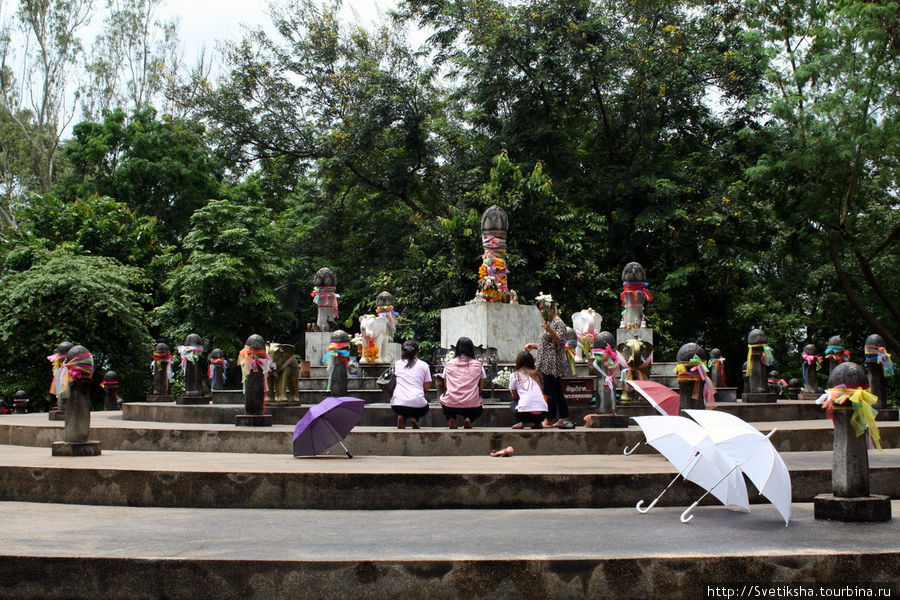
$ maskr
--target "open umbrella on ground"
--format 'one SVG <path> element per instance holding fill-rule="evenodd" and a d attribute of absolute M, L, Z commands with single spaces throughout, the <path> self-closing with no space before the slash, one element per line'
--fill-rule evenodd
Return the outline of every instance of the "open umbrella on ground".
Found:
<path fill-rule="evenodd" d="M 661 415 L 679 415 L 679 394 L 666 386 L 657 382 L 648 380 L 629 380 L 625 382 L 634 389 L 652 405 Z"/>
<path fill-rule="evenodd" d="M 776 429 L 771 430 L 768 435 L 764 435 L 751 425 L 734 415 L 716 410 L 685 410 L 687 414 L 704 428 L 717 449 L 728 459 L 734 470 L 741 469 L 754 484 L 762 495 L 769 499 L 784 519 L 786 527 L 789 523 L 791 512 L 791 484 L 789 471 L 769 439 Z M 688 515 L 697 504 L 698 500 L 682 514 L 682 521 L 687 522 L 694 517 Z"/>
<path fill-rule="evenodd" d="M 349 458 L 354 457 L 342 441 L 362 418 L 364 412 L 365 400 L 353 397 L 328 397 L 311 407 L 295 426 L 293 438 L 293 456 L 314 456 L 339 443 Z"/>
<path fill-rule="evenodd" d="M 701 426 L 687 418 L 679 416 L 639 416 L 634 418 L 644 433 L 647 443 L 654 447 L 680 471 L 669 484 L 646 508 L 642 508 L 644 501 L 640 500 L 635 507 L 642 513 L 649 511 L 680 476 L 699 485 L 720 500 L 724 505 L 749 511 L 749 503 L 745 484 L 739 471 L 732 469 L 729 461 L 718 451 L 707 433 Z"/>

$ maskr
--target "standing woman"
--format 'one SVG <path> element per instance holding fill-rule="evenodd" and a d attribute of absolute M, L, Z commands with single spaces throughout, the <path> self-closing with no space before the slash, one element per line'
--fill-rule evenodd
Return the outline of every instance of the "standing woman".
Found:
<path fill-rule="evenodd" d="M 482 363 L 474 358 L 475 349 L 472 340 L 466 337 L 460 337 L 456 345 L 456 357 L 447 363 L 442 374 L 446 391 L 441 397 L 442 410 L 446 418 L 450 429 L 457 429 L 457 417 L 462 417 L 464 428 L 470 429 L 474 420 L 483 413 L 483 401 L 481 395 L 486 374 Z"/>
<path fill-rule="evenodd" d="M 403 344 L 401 350 L 401 360 L 394 362 L 394 371 L 396 384 L 391 400 L 391 406 L 394 413 L 398 415 L 397 420 L 397 429 L 404 429 L 407 418 L 414 429 L 420 429 L 417 420 L 427 414 L 429 408 L 425 393 L 429 391 L 432 380 L 429 365 L 418 358 L 419 344 L 413 340 L 406 340 Z"/>
<path fill-rule="evenodd" d="M 557 314 L 556 304 L 552 302 L 542 303 L 538 305 L 541 310 L 543 331 L 537 344 L 529 344 L 524 348 L 528 350 L 537 349 L 536 365 L 543 378 L 543 384 L 548 403 L 548 414 L 543 423 L 543 427 L 559 427 L 569 416 L 568 406 L 562 390 L 562 379 L 568 367 L 565 346 L 566 325 Z"/>
<path fill-rule="evenodd" d="M 534 357 L 527 351 L 522 351 L 516 357 L 515 370 L 510 377 L 509 389 L 513 399 L 517 401 L 516 410 L 516 424 L 511 427 L 515 429 L 522 429 L 525 423 L 532 423 L 532 429 L 541 429 L 543 420 L 547 414 L 547 403 L 543 396 L 542 383 L 543 378 L 540 372 L 536 370 Z"/>

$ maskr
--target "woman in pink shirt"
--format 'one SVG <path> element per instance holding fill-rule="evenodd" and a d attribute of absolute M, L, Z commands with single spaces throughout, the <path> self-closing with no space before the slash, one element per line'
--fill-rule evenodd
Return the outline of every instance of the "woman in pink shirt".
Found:
<path fill-rule="evenodd" d="M 475 349 L 472 340 L 466 337 L 460 337 L 456 345 L 456 357 L 447 363 L 442 374 L 446 391 L 441 396 L 441 405 L 450 429 L 457 429 L 457 417 L 463 417 L 463 427 L 470 430 L 472 421 L 479 417 L 483 411 L 483 404 L 481 393 L 486 375 L 482 363 L 474 358 Z"/>

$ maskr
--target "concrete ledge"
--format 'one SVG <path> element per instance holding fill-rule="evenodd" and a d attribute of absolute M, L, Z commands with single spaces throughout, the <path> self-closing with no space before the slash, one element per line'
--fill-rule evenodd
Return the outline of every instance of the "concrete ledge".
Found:
<path fill-rule="evenodd" d="M 101 442 L 92 440 L 83 442 L 67 442 L 63 441 L 55 442 L 51 445 L 51 452 L 52 456 L 65 456 L 78 457 L 99 456 L 101 453 Z"/>
<path fill-rule="evenodd" d="M 864 497 L 846 498 L 834 496 L 833 494 L 822 494 L 815 497 L 814 504 L 815 518 L 819 519 L 849 522 L 885 522 L 891 520 L 891 502 L 889 497 L 882 495 L 871 495 Z"/>

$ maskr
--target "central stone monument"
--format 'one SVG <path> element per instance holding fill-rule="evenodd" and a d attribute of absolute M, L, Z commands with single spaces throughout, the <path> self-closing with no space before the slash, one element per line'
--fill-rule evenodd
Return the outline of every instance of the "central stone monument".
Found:
<path fill-rule="evenodd" d="M 514 293 L 508 289 L 508 273 L 506 265 L 506 236 L 508 229 L 508 219 L 506 211 L 494 204 L 483 213 L 481 223 L 484 252 L 482 256 L 483 262 L 479 270 L 479 283 L 475 299 L 466 305 L 441 310 L 441 347 L 448 348 L 455 344 L 459 337 L 469 337 L 475 345 L 497 349 L 497 360 L 501 362 L 513 362 L 525 343 L 537 341 L 542 331 L 540 310 L 535 306 L 510 303 Z"/>
<path fill-rule="evenodd" d="M 616 335 L 617 345 L 636 338 L 649 344 L 653 344 L 653 330 L 647 326 L 644 314 L 644 306 L 648 301 L 652 301 L 653 297 L 648 288 L 646 273 L 641 264 L 636 262 L 630 262 L 624 267 L 622 272 L 623 290 L 620 297 L 623 308 L 622 319 Z"/>

